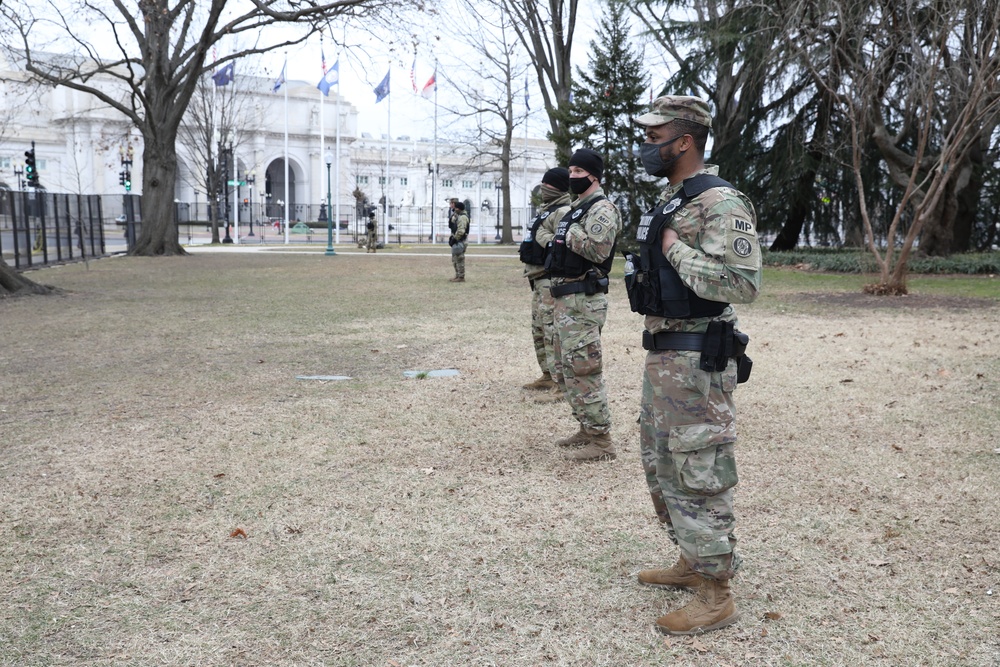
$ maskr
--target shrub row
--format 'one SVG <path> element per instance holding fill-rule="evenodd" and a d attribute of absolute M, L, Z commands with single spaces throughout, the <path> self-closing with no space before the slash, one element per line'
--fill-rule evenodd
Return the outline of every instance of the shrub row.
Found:
<path fill-rule="evenodd" d="M 814 271 L 846 273 L 872 273 L 878 270 L 874 259 L 870 252 L 857 249 L 841 249 L 819 248 L 777 252 L 763 250 L 763 265 L 775 267 L 791 266 Z M 925 274 L 1000 274 L 1000 251 L 986 253 L 967 253 L 957 254 L 947 257 L 912 257 L 909 262 L 910 273 Z"/>

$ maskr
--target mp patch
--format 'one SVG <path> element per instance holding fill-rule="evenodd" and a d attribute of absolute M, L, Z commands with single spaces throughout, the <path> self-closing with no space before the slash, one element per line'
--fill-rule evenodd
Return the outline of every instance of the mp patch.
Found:
<path fill-rule="evenodd" d="M 752 223 L 746 220 L 738 218 L 734 218 L 733 221 L 732 230 L 748 234 L 754 233 L 754 229 Z"/>

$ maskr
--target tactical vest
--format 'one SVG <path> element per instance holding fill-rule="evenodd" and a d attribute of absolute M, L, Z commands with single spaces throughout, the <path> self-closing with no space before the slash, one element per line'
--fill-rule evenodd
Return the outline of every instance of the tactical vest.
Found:
<path fill-rule="evenodd" d="M 659 204 L 641 217 L 636 236 L 640 248 L 639 267 L 631 274 L 627 263 L 625 281 L 632 312 L 674 319 L 683 319 L 719 316 L 729 303 L 707 300 L 700 297 L 684 284 L 676 270 L 662 253 L 662 233 L 676 212 L 684 207 L 693 199 L 709 189 L 721 187 L 733 187 L 730 183 L 714 175 L 704 173 L 685 180 L 680 191 L 667 204 Z M 628 255 L 626 259 L 634 262 L 634 256 Z"/>
<path fill-rule="evenodd" d="M 543 266 L 548 252 L 547 248 L 540 246 L 535 240 L 538 230 L 544 221 L 552 214 L 559 210 L 560 206 L 555 206 L 554 208 L 542 211 L 531 221 L 528 232 L 522 241 L 519 248 L 519 256 L 521 261 L 526 264 Z"/>
<path fill-rule="evenodd" d="M 594 267 L 600 268 L 606 276 L 610 271 L 612 266 L 617 238 L 607 259 L 600 263 L 596 264 L 569 249 L 566 244 L 566 237 L 569 227 L 574 224 L 582 224 L 590 208 L 607 197 L 599 196 L 563 216 L 557 228 L 551 248 L 546 257 L 544 266 L 551 276 L 571 278 L 581 276 Z"/>

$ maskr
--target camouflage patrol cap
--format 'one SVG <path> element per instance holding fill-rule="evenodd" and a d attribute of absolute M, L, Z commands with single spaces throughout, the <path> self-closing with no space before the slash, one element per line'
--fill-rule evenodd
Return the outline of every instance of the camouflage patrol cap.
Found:
<path fill-rule="evenodd" d="M 662 125 L 677 119 L 688 120 L 711 128 L 712 122 L 712 116 L 707 102 L 701 98 L 689 96 L 668 96 L 657 97 L 652 103 L 650 112 L 633 119 L 634 123 L 645 127 Z"/>

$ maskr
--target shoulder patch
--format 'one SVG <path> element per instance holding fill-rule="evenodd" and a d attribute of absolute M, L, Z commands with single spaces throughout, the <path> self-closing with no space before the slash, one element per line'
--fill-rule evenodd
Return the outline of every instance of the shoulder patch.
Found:
<path fill-rule="evenodd" d="M 749 234 L 753 234 L 755 230 L 753 225 L 750 221 L 737 217 L 733 217 L 732 228 L 735 231 Z"/>

